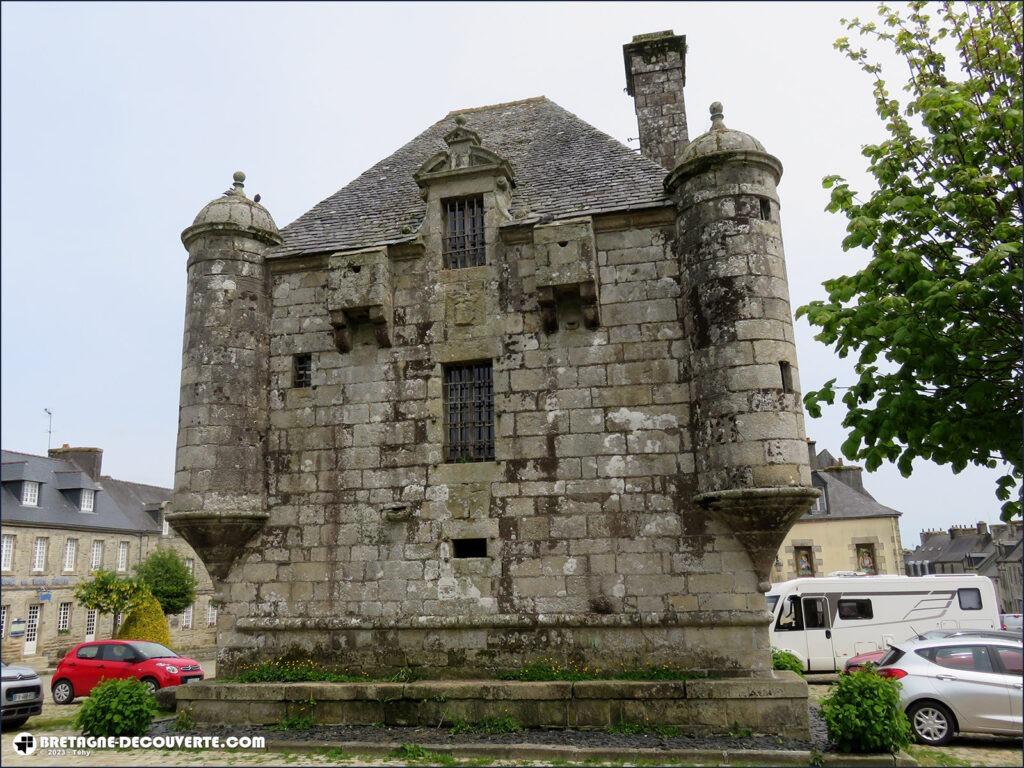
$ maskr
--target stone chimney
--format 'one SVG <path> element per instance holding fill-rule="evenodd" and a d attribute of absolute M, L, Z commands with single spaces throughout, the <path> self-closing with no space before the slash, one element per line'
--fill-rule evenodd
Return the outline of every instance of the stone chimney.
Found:
<path fill-rule="evenodd" d="M 808 437 L 806 440 L 808 452 L 808 460 L 810 468 L 813 470 L 817 469 L 816 441 Z"/>
<path fill-rule="evenodd" d="M 863 493 L 865 492 L 862 475 L 863 473 L 863 468 L 856 465 L 843 465 L 840 459 L 840 463 L 829 468 L 823 470 L 853 489 Z"/>
<path fill-rule="evenodd" d="M 99 478 L 101 471 L 103 450 L 99 448 L 87 447 L 70 447 L 66 442 L 62 447 L 49 449 L 48 454 L 50 458 L 68 460 L 74 464 L 91 478 L 95 480 Z"/>
<path fill-rule="evenodd" d="M 976 525 L 976 530 L 979 535 L 983 535 L 988 533 L 988 527 L 986 522 L 982 521 L 978 521 Z"/>
<path fill-rule="evenodd" d="M 634 36 L 632 42 L 623 46 L 627 93 L 633 97 L 638 124 L 641 153 L 668 170 L 674 169 L 676 155 L 689 142 L 684 101 L 686 37 L 674 35 L 672 30 L 659 32 Z"/>

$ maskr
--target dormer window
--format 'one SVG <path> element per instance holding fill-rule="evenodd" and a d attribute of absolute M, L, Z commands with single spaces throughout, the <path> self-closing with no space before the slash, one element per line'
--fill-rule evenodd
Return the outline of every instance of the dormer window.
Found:
<path fill-rule="evenodd" d="M 442 200 L 444 208 L 444 264 L 447 269 L 458 269 L 486 265 L 483 196 Z"/>
<path fill-rule="evenodd" d="M 814 505 L 810 510 L 811 514 L 828 514 L 829 510 L 827 489 L 824 482 L 818 481 L 816 477 L 812 477 L 812 486 L 820 491 L 820 496 L 815 500 Z"/>
<path fill-rule="evenodd" d="M 30 506 L 34 507 L 38 506 L 39 497 L 40 483 L 26 480 L 22 484 L 21 503 L 25 506 Z"/>
<path fill-rule="evenodd" d="M 81 493 L 80 508 L 81 512 L 90 513 L 94 511 L 95 497 L 95 491 L 91 489 L 82 489 Z"/>

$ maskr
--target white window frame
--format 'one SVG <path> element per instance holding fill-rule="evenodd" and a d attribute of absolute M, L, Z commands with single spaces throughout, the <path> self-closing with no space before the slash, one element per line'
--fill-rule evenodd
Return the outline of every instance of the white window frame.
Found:
<path fill-rule="evenodd" d="M 93 542 L 90 560 L 90 571 L 96 571 L 102 569 L 105 545 L 104 544 L 104 540 L 94 540 Z"/>
<path fill-rule="evenodd" d="M 21 502 L 22 506 L 38 507 L 40 487 L 41 483 L 34 481 L 23 481 L 22 485 Z"/>
<path fill-rule="evenodd" d="M 181 614 L 181 629 L 192 629 L 193 619 L 193 605 L 189 605 Z"/>
<path fill-rule="evenodd" d="M 72 607 L 74 605 L 70 602 L 60 602 L 58 609 L 58 619 L 57 626 L 58 632 L 66 631 L 70 631 Z"/>
<path fill-rule="evenodd" d="M 98 609 L 88 609 L 86 619 L 85 633 L 87 637 L 91 635 L 94 639 L 96 633 L 98 622 Z"/>
<path fill-rule="evenodd" d="M 80 511 L 86 513 L 90 513 L 94 512 L 95 506 L 95 491 L 92 489 L 81 489 Z"/>
<path fill-rule="evenodd" d="M 120 541 L 118 547 L 117 570 L 119 572 L 125 572 L 127 569 L 128 561 L 129 541 Z"/>
<path fill-rule="evenodd" d="M 3 534 L 2 539 L 2 562 L 0 562 L 0 570 L 5 571 L 12 571 L 13 565 L 15 542 L 15 536 L 12 534 Z"/>
<path fill-rule="evenodd" d="M 48 539 L 45 537 L 36 537 L 34 544 L 31 568 L 31 572 L 36 573 L 44 572 L 46 568 L 46 564 L 48 545 Z"/>
<path fill-rule="evenodd" d="M 211 601 L 208 605 L 207 610 L 207 627 L 216 627 L 218 615 L 218 610 L 215 604 Z"/>
<path fill-rule="evenodd" d="M 6 639 L 7 635 L 7 620 L 9 609 L 8 605 L 5 604 L 0 607 L 0 638 Z"/>
<path fill-rule="evenodd" d="M 184 562 L 187 569 L 192 576 L 195 572 L 195 562 L 193 558 L 185 558 Z"/>
<path fill-rule="evenodd" d="M 161 536 L 167 536 L 170 534 L 170 530 L 169 521 L 167 520 L 165 515 L 162 515 L 162 527 Z"/>
<path fill-rule="evenodd" d="M 77 564 L 77 550 L 78 538 L 67 538 L 65 546 L 64 561 L 63 568 L 64 572 L 73 572 Z"/>

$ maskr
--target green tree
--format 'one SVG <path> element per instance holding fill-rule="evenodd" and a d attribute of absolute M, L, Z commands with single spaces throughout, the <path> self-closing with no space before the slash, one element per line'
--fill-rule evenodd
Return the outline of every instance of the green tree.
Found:
<path fill-rule="evenodd" d="M 95 572 L 93 578 L 78 585 L 74 591 L 75 598 L 84 607 L 97 610 L 102 614 L 114 614 L 115 619 L 113 633 L 116 637 L 118 629 L 118 619 L 129 612 L 145 598 L 149 593 L 145 586 L 133 579 L 123 578 L 111 571 L 100 570 Z"/>
<path fill-rule="evenodd" d="M 171 641 L 167 619 L 157 598 L 148 592 L 127 614 L 116 636 L 121 639 L 149 641 L 169 646 Z"/>
<path fill-rule="evenodd" d="M 826 281 L 827 300 L 810 302 L 796 311 L 820 331 L 815 338 L 833 347 L 841 358 L 855 353 L 857 379 L 842 395 L 848 434 L 842 453 L 874 470 L 884 461 L 895 462 L 903 475 L 909 477 L 915 457 L 950 466 L 956 474 L 969 465 L 1006 469 L 995 487 L 1005 520 L 1021 513 L 1020 498 L 1013 491 L 1021 476 L 1022 310 L 1024 191 L 1022 176 L 1022 30 L 1020 2 L 912 3 L 903 11 L 879 5 L 879 21 L 842 20 L 847 29 L 895 53 L 908 66 L 905 103 L 890 93 L 881 65 L 843 36 L 834 45 L 873 79 L 875 109 L 884 124 L 886 139 L 862 148 L 877 189 L 861 198 L 840 175 L 827 176 L 822 184 L 832 192 L 827 210 L 848 218 L 843 249 L 868 248 L 871 259 L 861 271 Z M 809 414 L 820 417 L 821 404 L 835 402 L 836 379 L 803 398 Z"/>
<path fill-rule="evenodd" d="M 158 548 L 136 567 L 137 577 L 159 601 L 164 614 L 168 615 L 180 613 L 195 602 L 197 582 L 181 557 L 172 549 Z"/>

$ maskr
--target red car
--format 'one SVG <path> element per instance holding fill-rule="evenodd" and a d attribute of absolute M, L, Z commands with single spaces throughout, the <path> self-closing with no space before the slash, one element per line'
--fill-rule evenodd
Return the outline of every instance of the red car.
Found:
<path fill-rule="evenodd" d="M 107 640 L 103 641 L 81 643 L 73 647 L 59 663 L 52 677 L 51 690 L 54 702 L 59 705 L 70 704 L 76 697 L 88 695 L 101 680 L 135 677 L 147 685 L 152 692 L 160 688 L 199 681 L 204 678 L 204 673 L 198 661 L 179 656 L 169 649 L 157 643 L 141 641 Z"/>
<path fill-rule="evenodd" d="M 845 663 L 843 673 L 851 673 L 860 670 L 867 664 L 872 664 L 877 666 L 879 661 L 886 655 L 889 649 L 869 652 L 850 657 Z"/>

